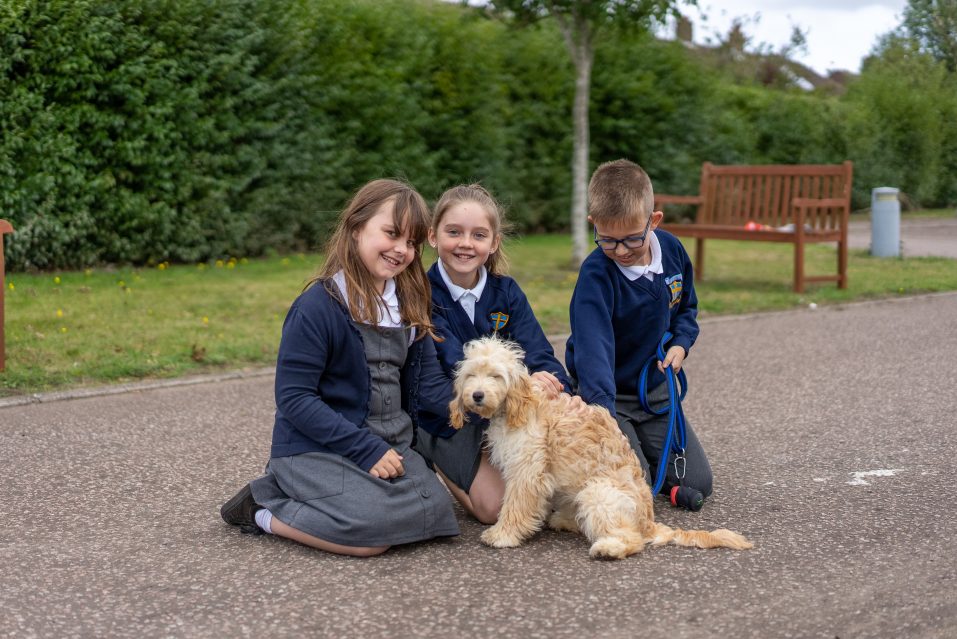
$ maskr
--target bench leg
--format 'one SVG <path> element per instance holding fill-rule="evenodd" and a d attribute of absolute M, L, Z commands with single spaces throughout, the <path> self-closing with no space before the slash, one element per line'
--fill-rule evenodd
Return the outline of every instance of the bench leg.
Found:
<path fill-rule="evenodd" d="M 794 285 L 793 290 L 797 293 L 804 293 L 804 243 L 800 240 L 795 242 L 794 259 Z"/>
<path fill-rule="evenodd" d="M 4 270 L 5 268 L 3 250 L 3 233 L 0 231 L 0 372 L 5 371 L 5 348 L 4 319 L 4 299 L 5 289 Z"/>
<path fill-rule="evenodd" d="M 846 289 L 848 282 L 847 272 L 848 262 L 848 250 L 846 238 L 838 242 L 838 289 Z"/>
<path fill-rule="evenodd" d="M 694 270 L 695 270 L 694 278 L 696 281 L 700 281 L 704 279 L 704 257 L 705 253 L 704 246 L 704 238 L 696 238 Z"/>

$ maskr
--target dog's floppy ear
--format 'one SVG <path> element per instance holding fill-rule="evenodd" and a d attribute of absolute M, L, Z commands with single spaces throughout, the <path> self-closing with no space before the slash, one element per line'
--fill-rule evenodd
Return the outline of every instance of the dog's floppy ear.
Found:
<path fill-rule="evenodd" d="M 533 395 L 533 390 L 530 378 L 526 373 L 514 377 L 511 381 L 506 398 L 505 407 L 506 425 L 511 428 L 520 428 L 528 423 L 532 409 Z"/>
<path fill-rule="evenodd" d="M 464 424 L 464 406 L 462 400 L 462 394 L 461 390 L 462 384 L 460 377 L 461 371 L 461 361 L 456 368 L 456 372 L 455 379 L 453 383 L 453 397 L 449 404 L 449 422 L 452 427 L 457 430 L 462 428 Z"/>
<path fill-rule="evenodd" d="M 464 415 L 462 403 L 458 394 L 449 404 L 449 422 L 452 427 L 457 430 L 462 428 L 464 424 Z"/>

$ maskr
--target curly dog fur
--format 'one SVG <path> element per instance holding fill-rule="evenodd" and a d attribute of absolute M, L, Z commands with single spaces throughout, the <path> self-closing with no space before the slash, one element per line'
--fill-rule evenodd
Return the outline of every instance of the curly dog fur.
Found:
<path fill-rule="evenodd" d="M 669 543 L 703 548 L 724 547 L 744 550 L 753 546 L 745 537 L 729 530 L 701 531 L 674 529 L 654 521 L 653 499 L 639 461 L 608 411 L 599 406 L 575 406 L 567 395 L 550 398 L 535 385 L 523 363 L 524 353 L 518 345 L 491 336 L 467 343 L 464 358 L 456 372 L 454 400 L 450 403 L 451 425 L 462 429 L 468 410 L 490 420 L 487 436 L 492 464 L 502 471 L 507 487 L 498 522 L 482 534 L 482 542 L 493 547 L 516 547 L 539 530 L 546 519 L 551 529 L 581 532 L 590 540 L 590 556 L 621 559 L 642 550 L 646 544 L 661 545 Z"/>

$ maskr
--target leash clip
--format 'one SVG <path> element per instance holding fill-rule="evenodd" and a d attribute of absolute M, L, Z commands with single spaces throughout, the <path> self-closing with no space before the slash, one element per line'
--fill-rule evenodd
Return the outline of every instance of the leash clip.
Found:
<path fill-rule="evenodd" d="M 676 456 L 674 462 L 674 466 L 676 477 L 680 480 L 684 479 L 686 472 L 686 459 L 684 455 L 684 449 L 681 454 Z M 679 460 L 680 462 L 680 471 L 679 468 Z"/>

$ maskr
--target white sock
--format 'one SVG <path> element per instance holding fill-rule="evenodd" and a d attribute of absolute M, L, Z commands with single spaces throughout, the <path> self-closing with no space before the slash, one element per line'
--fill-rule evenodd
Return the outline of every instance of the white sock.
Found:
<path fill-rule="evenodd" d="M 273 517 L 270 511 L 266 509 L 259 509 L 255 514 L 255 521 L 258 526 L 267 533 L 272 534 L 271 524 Z"/>

